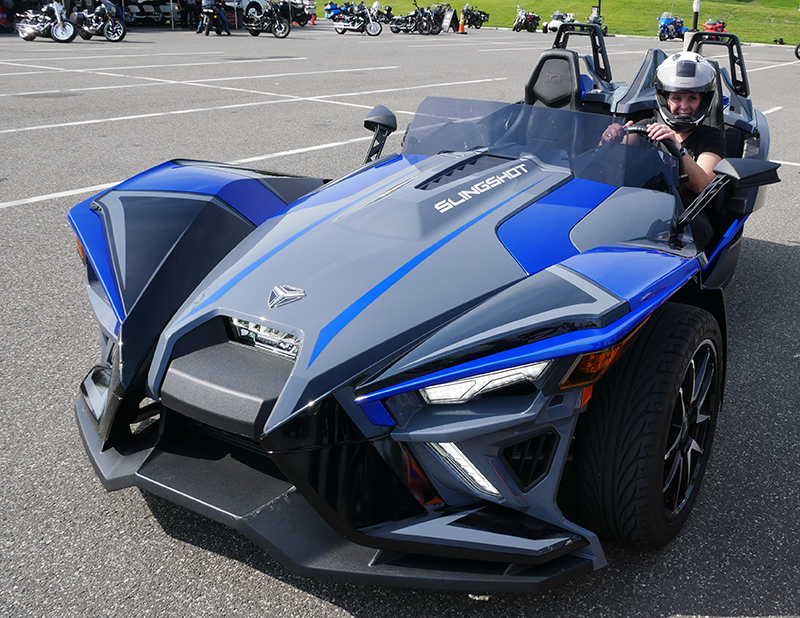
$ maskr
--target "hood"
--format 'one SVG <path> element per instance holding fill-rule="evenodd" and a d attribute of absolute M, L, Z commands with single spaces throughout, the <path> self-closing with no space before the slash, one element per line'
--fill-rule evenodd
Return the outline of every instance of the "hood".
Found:
<path fill-rule="evenodd" d="M 388 362 L 452 319 L 528 275 L 532 269 L 543 269 L 568 256 L 562 252 L 539 251 L 536 265 L 523 268 L 498 237 L 499 224 L 571 180 L 569 173 L 538 167 L 532 159 L 508 159 L 473 152 L 438 155 L 431 157 L 397 156 L 326 186 L 260 226 L 207 277 L 162 333 L 148 379 L 151 391 L 157 393 L 176 341 L 186 333 L 218 315 L 239 318 L 291 334 L 300 340 L 300 349 L 284 391 L 270 417 L 269 427 L 284 421 L 303 401 L 312 401 L 369 370 L 374 364 Z M 561 243 L 577 252 L 568 240 L 569 229 L 587 210 L 581 209 L 568 221 L 557 215 L 564 229 L 553 229 L 552 210 L 564 210 L 551 199 L 542 201 L 542 231 L 529 226 L 531 244 Z M 294 291 L 284 304 L 269 301 L 280 293 L 280 288 Z"/>

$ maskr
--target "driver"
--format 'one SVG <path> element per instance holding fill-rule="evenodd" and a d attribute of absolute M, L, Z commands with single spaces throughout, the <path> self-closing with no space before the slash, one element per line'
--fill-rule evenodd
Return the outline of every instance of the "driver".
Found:
<path fill-rule="evenodd" d="M 681 52 L 666 59 L 656 70 L 656 95 L 658 110 L 655 118 L 637 123 L 646 126 L 649 138 L 654 141 L 670 140 L 674 142 L 680 152 L 688 179 L 678 190 L 683 203 L 687 207 L 694 199 L 715 177 L 713 170 L 725 155 L 725 136 L 719 128 L 703 125 L 702 121 L 709 115 L 716 86 L 716 70 L 703 56 L 693 52 Z M 701 212 L 692 222 L 691 227 L 696 245 L 702 250 L 711 239 L 713 232 L 710 221 L 705 213 Z M 603 134 L 602 143 L 620 141 L 624 143 L 636 144 L 638 137 L 625 131 L 625 127 L 634 125 L 632 121 L 623 126 L 617 123 L 610 125 Z"/>

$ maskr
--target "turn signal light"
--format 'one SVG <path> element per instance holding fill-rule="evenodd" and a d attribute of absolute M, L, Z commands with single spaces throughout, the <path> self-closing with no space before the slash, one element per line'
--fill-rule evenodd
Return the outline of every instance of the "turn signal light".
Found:
<path fill-rule="evenodd" d="M 623 353 L 638 334 L 647 320 L 641 324 L 618 343 L 602 351 L 583 354 L 579 356 L 566 376 L 559 385 L 561 389 L 572 388 L 592 384 L 598 381 L 602 376 Z"/>

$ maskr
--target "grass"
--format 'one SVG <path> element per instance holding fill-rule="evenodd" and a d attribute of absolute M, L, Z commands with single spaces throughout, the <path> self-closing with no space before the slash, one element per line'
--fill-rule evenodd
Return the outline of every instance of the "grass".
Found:
<path fill-rule="evenodd" d="M 743 42 L 771 43 L 778 38 L 793 46 L 800 42 L 800 14 L 798 10 L 799 0 L 701 0 L 698 25 L 702 30 L 702 24 L 709 19 L 720 19 L 726 22 L 728 32 L 736 33 Z M 693 17 L 691 0 L 672 2 L 668 0 L 601 0 L 601 12 L 610 34 L 642 35 L 655 37 L 657 33 L 657 19 L 665 10 L 684 18 L 685 25 L 691 28 Z M 478 0 L 471 5 L 489 13 L 490 17 L 487 26 L 510 27 L 515 19 L 517 2 L 526 10 L 536 12 L 543 21 L 547 21 L 555 10 L 573 13 L 578 21 L 585 21 L 599 0 L 547 0 L 543 2 L 528 0 Z M 413 9 L 411 0 L 394 3 L 385 0 L 392 5 L 394 14 L 402 14 Z M 451 1 L 452 6 L 460 10 L 463 5 Z M 422 0 L 418 0 L 420 6 L 426 6 Z"/>

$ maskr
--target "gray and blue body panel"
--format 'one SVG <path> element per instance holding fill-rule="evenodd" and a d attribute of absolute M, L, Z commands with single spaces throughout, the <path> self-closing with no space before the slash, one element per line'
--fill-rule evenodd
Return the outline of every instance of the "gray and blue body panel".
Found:
<path fill-rule="evenodd" d="M 572 434 L 591 392 L 585 385 L 563 386 L 580 357 L 619 345 L 668 299 L 701 295 L 707 257 L 695 249 L 688 229 L 678 239 L 669 227 L 677 206 L 674 191 L 602 182 L 593 164 L 568 166 L 550 149 L 549 158 L 482 147 L 427 152 L 412 145 L 400 155 L 389 155 L 335 182 L 272 175 L 218 164 L 173 160 L 75 206 L 69 217 L 84 250 L 89 294 L 102 334 L 101 359 L 83 382 L 76 412 L 83 441 L 100 479 L 108 489 L 135 485 L 238 529 L 294 572 L 344 581 L 475 590 L 543 590 L 606 565 L 597 535 L 565 517 L 562 507 Z M 536 364 L 547 367 L 528 383 L 456 403 L 431 403 L 425 389 Z M 289 344 L 290 352 L 258 345 L 243 335 L 242 326 Z M 460 124 L 423 124 L 417 134 L 462 136 Z M 501 118 L 504 130 L 517 133 L 529 110 Z M 634 163 L 650 170 L 656 160 L 646 153 Z M 295 294 L 288 302 L 274 302 L 286 290 Z M 492 123 L 508 110 L 491 108 Z M 613 155 L 595 153 L 611 167 Z M 724 306 L 713 309 L 724 323 Z"/>

